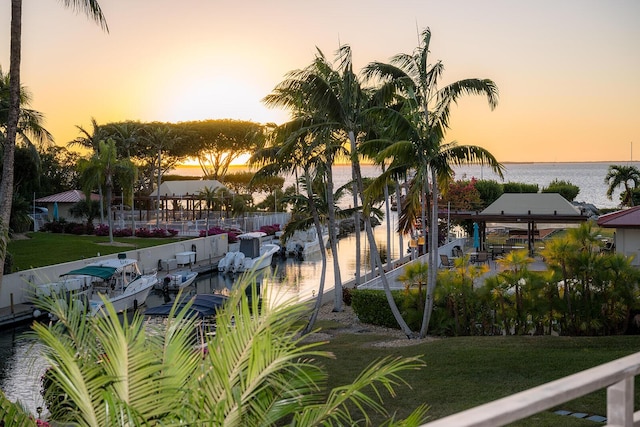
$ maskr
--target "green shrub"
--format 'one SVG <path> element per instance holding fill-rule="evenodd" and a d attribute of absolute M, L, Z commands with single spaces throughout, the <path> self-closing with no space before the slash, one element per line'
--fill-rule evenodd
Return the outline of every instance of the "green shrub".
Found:
<path fill-rule="evenodd" d="M 398 329 L 399 327 L 388 304 L 383 290 L 373 290 L 369 289 L 363 290 L 353 289 L 351 293 L 352 301 L 352 306 L 356 314 L 361 322 L 381 326 Z M 402 307 L 403 291 L 391 291 L 397 306 Z"/>
<path fill-rule="evenodd" d="M 558 193 L 566 199 L 566 200 L 571 201 L 575 200 L 580 190 L 579 187 L 567 181 L 555 179 L 547 187 L 542 190 L 543 193 Z"/>
<path fill-rule="evenodd" d="M 538 184 L 532 184 L 513 182 L 508 182 L 503 185 L 504 193 L 538 193 L 539 189 Z"/>

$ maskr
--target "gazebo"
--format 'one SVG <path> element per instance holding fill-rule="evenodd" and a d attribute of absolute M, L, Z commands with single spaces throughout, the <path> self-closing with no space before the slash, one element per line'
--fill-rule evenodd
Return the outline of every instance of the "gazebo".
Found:
<path fill-rule="evenodd" d="M 483 211 L 475 215 L 468 217 L 480 224 L 480 242 L 484 242 L 486 238 L 486 223 L 493 223 L 516 224 L 522 226 L 526 224 L 526 239 L 529 252 L 533 253 L 536 230 L 536 224 L 561 224 L 585 222 L 589 219 L 585 212 L 572 204 L 558 193 L 505 193 Z"/>
<path fill-rule="evenodd" d="M 162 183 L 159 188 L 155 190 L 148 196 L 151 201 L 158 199 L 158 193 L 163 212 L 168 212 L 168 202 L 170 201 L 182 207 L 183 202 L 187 205 L 183 208 L 188 212 L 195 211 L 196 201 L 203 199 L 201 193 L 207 189 L 210 191 L 215 191 L 221 188 L 227 188 L 216 180 L 177 180 L 175 181 L 166 181 Z"/>

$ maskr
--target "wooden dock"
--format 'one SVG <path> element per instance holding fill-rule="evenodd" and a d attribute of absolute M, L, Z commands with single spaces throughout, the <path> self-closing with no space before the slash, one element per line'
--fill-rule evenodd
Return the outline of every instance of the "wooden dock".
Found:
<path fill-rule="evenodd" d="M 9 307 L 0 308 L 0 329 L 12 327 L 18 324 L 31 322 L 34 318 L 34 306 L 30 304 L 24 304 L 15 304 Z"/>

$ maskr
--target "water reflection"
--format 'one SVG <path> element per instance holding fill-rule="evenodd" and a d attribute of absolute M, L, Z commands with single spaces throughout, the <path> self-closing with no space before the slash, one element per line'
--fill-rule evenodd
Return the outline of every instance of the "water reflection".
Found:
<path fill-rule="evenodd" d="M 40 352 L 40 345 L 26 334 L 29 330 L 29 325 L 18 328 L 0 331 L 0 387 L 10 401 L 20 401 L 26 409 L 35 415 L 38 408 L 44 405 L 40 392 L 40 379 L 47 366 Z M 315 258 L 299 260 L 293 258 L 277 259 L 272 266 L 257 277 L 257 281 L 263 286 L 269 286 L 276 301 L 296 300 L 300 301 L 312 298 L 317 294 L 322 267 L 319 253 Z M 232 288 L 235 278 L 231 276 L 215 272 L 199 276 L 191 287 L 185 290 L 192 293 L 226 293 Z M 355 235 L 340 239 L 338 246 L 338 258 L 343 282 L 353 279 L 355 274 Z M 386 228 L 384 224 L 373 229 L 380 252 L 398 258 L 399 253 L 397 241 L 393 242 L 390 251 L 386 247 Z M 333 258 L 328 252 L 325 292 L 334 288 Z M 165 295 L 160 291 L 153 291 L 147 301 L 147 307 L 154 307 L 165 303 Z M 370 270 L 368 253 L 363 249 L 361 259 L 362 263 L 361 275 Z M 173 300 L 177 294 L 170 294 L 169 298 Z M 362 233 L 364 247 L 365 237 Z"/>

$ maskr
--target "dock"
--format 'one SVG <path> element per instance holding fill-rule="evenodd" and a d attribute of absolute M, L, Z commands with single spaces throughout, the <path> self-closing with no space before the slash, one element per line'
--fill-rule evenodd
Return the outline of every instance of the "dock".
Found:
<path fill-rule="evenodd" d="M 9 307 L 0 308 L 0 329 L 8 328 L 23 323 L 28 323 L 34 319 L 34 305 L 19 303 Z"/>

